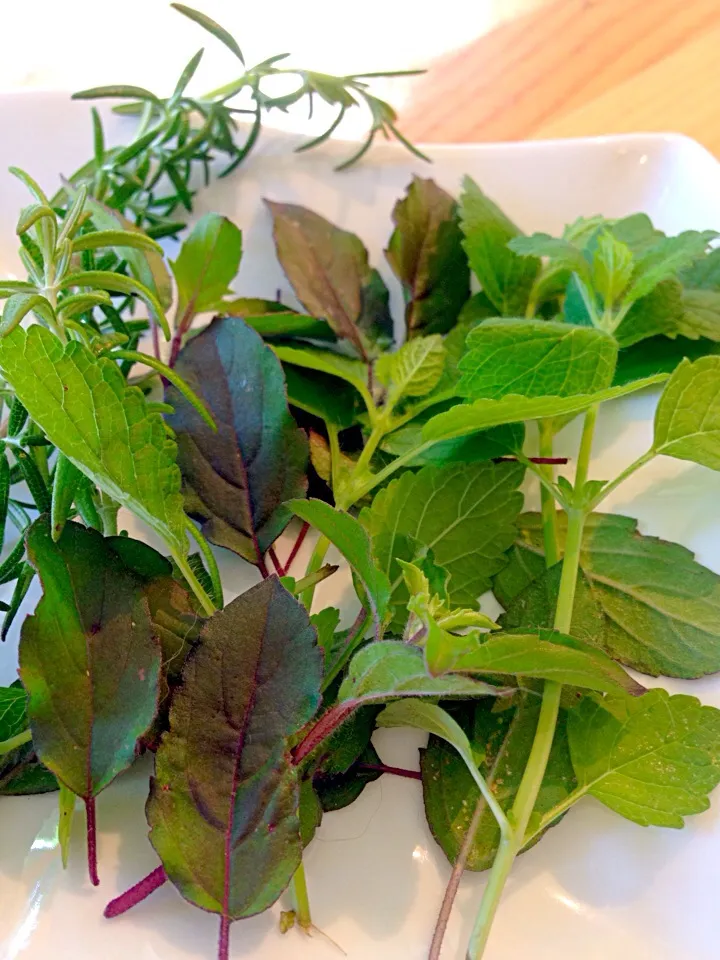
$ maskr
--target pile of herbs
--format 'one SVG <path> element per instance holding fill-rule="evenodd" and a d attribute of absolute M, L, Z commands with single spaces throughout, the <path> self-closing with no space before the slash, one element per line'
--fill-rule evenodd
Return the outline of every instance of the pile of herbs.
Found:
<path fill-rule="evenodd" d="M 353 802 L 384 769 L 370 741 L 375 727 L 414 727 L 431 734 L 420 765 L 429 828 L 454 867 L 429 955 L 437 958 L 462 871 L 490 869 L 467 956 L 482 957 L 513 861 L 587 794 L 639 825 L 682 827 L 686 816 L 704 811 L 720 778 L 720 712 L 690 696 L 645 689 L 637 675 L 695 678 L 720 671 L 720 578 L 683 547 L 640 533 L 633 518 L 601 512 L 606 496 L 655 457 L 670 456 L 720 470 L 720 258 L 711 230 L 666 237 L 644 216 L 578 219 L 560 237 L 524 236 L 469 177 L 456 201 L 429 179 L 414 179 L 396 206 L 385 258 L 405 293 L 404 318 L 390 317 L 388 288 L 359 238 L 298 204 L 269 203 L 266 215 L 280 262 L 302 308 L 231 294 L 242 253 L 241 229 L 215 213 L 196 223 L 168 267 L 156 237 L 177 235 L 181 226 L 167 218 L 181 204 L 191 207 L 190 168 L 219 148 L 235 160 L 253 144 L 235 144 L 228 90 L 196 102 L 185 99 L 194 60 L 167 101 L 136 89 L 111 88 L 144 102 L 140 132 L 131 147 L 106 150 L 95 113 L 95 157 L 51 199 L 21 170 L 32 197 L 16 227 L 29 280 L 1 282 L 0 365 L 5 418 L 0 459 L 0 531 L 12 523 L 22 534 L 0 565 L 0 581 L 16 583 L 2 629 L 5 636 L 36 574 L 43 596 L 21 627 L 18 682 L 0 691 L 0 794 L 13 795 L 59 790 L 60 844 L 65 858 L 77 797 L 85 803 L 90 878 L 98 883 L 94 799 L 143 752 L 155 753 L 146 815 L 159 867 L 105 909 L 116 917 L 169 880 L 186 900 L 220 917 L 219 958 L 228 957 L 231 922 L 265 911 L 291 886 L 296 908 L 282 922 L 312 927 L 302 856 L 324 814 Z M 601 405 L 648 388 L 659 392 L 652 445 L 616 478 L 590 476 L 594 428 Z M 326 559 L 331 546 L 352 571 L 357 614 L 346 627 L 337 608 L 313 609 L 315 586 L 338 569 Z M 257 567 L 258 584 L 226 605 L 212 543 Z M 577 452 L 559 477 L 553 437 L 578 416 L 584 424 Z M 157 550 L 117 528 L 120 507 L 144 522 L 164 549 Z M 303 90 L 329 98 L 359 79 L 306 75 Z M 310 562 L 297 580 L 288 571 L 309 528 L 315 537 Z M 525 480 L 540 486 L 542 512 L 523 513 Z M 273 545 L 294 522 L 298 541 L 283 563 Z M 496 623 L 480 608 L 479 597 L 491 591 L 505 610 Z M 260 111 L 268 106 L 255 71 L 242 76 Z M 242 56 L 233 38 L 199 13 L 189 14 Z M 148 328 L 154 333 L 154 356 L 137 351 Z M 142 300 L 149 320 L 134 316 Z"/>

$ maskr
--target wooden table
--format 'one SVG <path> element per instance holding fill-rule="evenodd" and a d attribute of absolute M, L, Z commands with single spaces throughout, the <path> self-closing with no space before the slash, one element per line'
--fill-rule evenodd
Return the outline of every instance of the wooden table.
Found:
<path fill-rule="evenodd" d="M 502 24 L 459 51 L 431 65 L 428 75 L 415 81 L 411 97 L 402 114 L 402 130 L 417 142 L 495 141 L 605 134 L 636 131 L 678 131 L 694 137 L 720 156 L 720 0 L 544 0 L 539 7 L 534 8 Z"/>

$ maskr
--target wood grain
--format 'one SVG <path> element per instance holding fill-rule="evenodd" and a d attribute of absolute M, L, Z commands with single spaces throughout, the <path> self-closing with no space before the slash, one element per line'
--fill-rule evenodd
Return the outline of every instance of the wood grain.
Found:
<path fill-rule="evenodd" d="M 556 0 L 503 24 L 473 42 L 464 49 L 435 63 L 426 76 L 416 81 L 401 119 L 404 131 L 418 142 L 498 141 L 553 136 L 595 135 L 636 130 L 676 130 L 695 137 L 720 154 L 720 0 Z"/>

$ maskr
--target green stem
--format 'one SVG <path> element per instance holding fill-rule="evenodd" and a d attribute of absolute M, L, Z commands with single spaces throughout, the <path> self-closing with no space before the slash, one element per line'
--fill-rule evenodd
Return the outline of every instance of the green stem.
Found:
<path fill-rule="evenodd" d="M 325 535 L 320 535 L 316 543 L 310 558 L 305 574 L 306 577 L 318 571 L 323 565 L 327 552 L 331 545 L 329 540 Z M 302 603 L 309 612 L 311 610 L 316 585 L 313 585 L 303 592 L 300 598 Z"/>
<path fill-rule="evenodd" d="M 468 946 L 467 960 L 481 960 L 490 934 L 492 921 L 498 908 L 504 887 L 515 859 L 524 845 L 528 824 L 536 803 L 549 758 L 558 718 L 562 686 L 556 682 L 545 681 L 539 719 L 528 761 L 508 819 L 513 832 L 505 842 L 501 841 Z M 586 510 L 574 507 L 569 510 L 565 549 L 554 626 L 560 632 L 566 633 L 570 631 Z M 588 476 L 594 427 L 598 410 L 596 406 L 586 413 L 575 480 L 575 491 L 580 494 Z"/>
<path fill-rule="evenodd" d="M 179 552 L 173 551 L 172 554 L 174 560 L 204 611 L 207 616 L 211 616 L 215 613 L 217 608 L 200 583 L 185 556 Z"/>
<path fill-rule="evenodd" d="M 102 521 L 103 531 L 103 535 L 107 537 L 118 535 L 117 517 L 119 509 L 119 505 L 101 493 L 101 499 L 98 511 Z"/>
<path fill-rule="evenodd" d="M 306 877 L 303 863 L 301 862 L 293 877 L 292 884 L 292 892 L 295 903 L 296 917 L 297 921 L 301 928 L 307 931 L 312 927 L 312 921 Z"/>
<path fill-rule="evenodd" d="M 588 512 L 592 511 L 613 491 L 629 477 L 642 467 L 653 460 L 656 455 L 655 450 L 651 449 L 643 454 L 627 467 L 612 481 L 606 484 L 593 499 L 588 506 Z"/>
<path fill-rule="evenodd" d="M 32 737 L 30 729 L 27 729 L 4 741 L 0 742 L 0 755 L 4 755 L 31 741 Z"/>
<path fill-rule="evenodd" d="M 558 527 L 556 502 L 552 492 L 546 485 L 541 484 L 541 510 L 546 561 L 548 567 L 555 565 L 561 559 L 558 544 Z M 553 458 L 553 437 L 552 424 L 550 420 L 541 420 L 538 425 L 539 431 L 539 456 L 545 458 Z M 555 481 L 555 474 L 553 464 L 539 464 L 538 470 L 546 482 L 552 485 Z"/>
<path fill-rule="evenodd" d="M 331 486 L 336 498 L 339 494 L 339 466 L 341 457 L 341 453 L 339 441 L 339 428 L 334 424 L 326 423 L 327 428 L 331 458 Z"/>

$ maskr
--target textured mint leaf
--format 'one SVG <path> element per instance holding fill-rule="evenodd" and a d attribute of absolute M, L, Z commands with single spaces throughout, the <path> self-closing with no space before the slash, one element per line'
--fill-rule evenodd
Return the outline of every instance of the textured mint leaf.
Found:
<path fill-rule="evenodd" d="M 544 630 L 541 635 L 495 634 L 482 641 L 482 634 L 473 642 L 471 637 L 457 639 L 463 648 L 454 659 L 451 670 L 469 674 L 500 675 L 504 674 L 553 681 L 563 684 L 606 693 L 617 693 L 623 691 L 636 695 L 645 690 L 607 655 L 580 640 Z"/>
<path fill-rule="evenodd" d="M 386 575 L 376 566 L 371 553 L 371 545 L 367 534 L 359 522 L 347 513 L 337 510 L 320 500 L 291 500 L 287 506 L 303 520 L 309 523 L 328 539 L 343 555 L 360 579 L 366 591 L 376 621 L 382 620 L 387 610 L 390 593 L 390 588 Z"/>
<path fill-rule="evenodd" d="M 385 354 L 378 360 L 375 368 L 378 378 L 389 387 L 389 395 L 395 403 L 405 397 L 419 398 L 427 396 L 435 389 L 442 377 L 445 368 L 446 354 L 442 339 L 438 334 L 416 338 L 403 344 L 397 352 Z"/>
<path fill-rule="evenodd" d="M 426 750 L 421 751 L 421 766 L 425 811 L 432 834 L 450 861 L 454 864 L 479 804 L 479 811 L 475 837 L 467 861 L 467 869 L 475 871 L 489 869 L 495 857 L 500 837 L 497 822 L 481 796 L 476 784 L 459 754 L 442 739 L 431 736 Z M 451 705 L 448 710 L 468 736 L 476 763 L 506 813 L 512 806 L 526 766 L 537 725 L 541 699 L 532 693 L 519 693 L 499 711 L 497 701 L 480 700 L 473 704 Z M 535 806 L 531 824 L 565 800 L 575 789 L 575 778 L 568 748 L 565 711 L 561 711 L 549 759 Z"/>
<path fill-rule="evenodd" d="M 632 250 L 608 230 L 601 230 L 598 235 L 592 259 L 591 279 L 594 289 L 606 307 L 611 307 L 622 295 L 627 287 L 633 272 L 635 262 Z"/>
<path fill-rule="evenodd" d="M 27 695 L 25 689 L 19 686 L 0 687 L 0 742 L 10 739 L 24 730 L 28 727 L 26 709 Z"/>
<path fill-rule="evenodd" d="M 218 301 L 230 293 L 229 285 L 238 272 L 242 251 L 242 232 L 227 218 L 215 213 L 208 213 L 198 221 L 182 244 L 177 258 L 171 265 L 178 289 L 178 316 L 188 315 L 192 316 L 214 307 Z"/>
<path fill-rule="evenodd" d="M 683 310 L 676 325 L 677 332 L 690 339 L 706 338 L 715 342 L 720 341 L 720 291 L 705 289 L 683 289 L 681 302 Z"/>
<path fill-rule="evenodd" d="M 468 263 L 462 245 L 462 234 L 459 227 L 456 202 L 432 180 L 414 177 L 404 197 L 396 203 L 393 212 L 394 230 L 389 242 L 386 256 L 395 274 L 402 283 L 406 306 L 405 320 L 408 339 L 421 334 L 446 333 L 456 322 L 461 308 L 470 295 Z"/>
<path fill-rule="evenodd" d="M 127 387 L 118 365 L 108 358 L 95 356 L 79 342 L 73 341 L 64 346 L 57 337 L 44 327 L 35 325 L 26 330 L 18 328 L 0 341 L 0 371 L 32 418 L 56 447 L 102 490 L 141 518 L 176 551 L 185 554 L 187 543 L 180 485 L 180 472 L 175 462 L 176 444 L 167 437 L 161 415 L 151 412 L 139 388 Z"/>
<path fill-rule="evenodd" d="M 342 381 L 337 378 L 314 372 L 310 374 L 298 366 L 288 363 L 283 366 L 289 404 L 323 420 L 328 424 L 333 424 L 341 430 L 349 428 L 356 420 L 356 411 L 361 409 L 361 402 L 356 390 L 349 384 Z"/>
<path fill-rule="evenodd" d="M 720 345 L 706 339 L 694 340 L 683 337 L 671 339 L 665 336 L 654 336 L 621 350 L 614 382 L 618 384 L 624 384 L 640 378 L 658 373 L 672 373 L 683 358 L 693 360 L 720 352 Z"/>
<path fill-rule="evenodd" d="M 515 454 L 523 448 L 525 433 L 524 424 L 508 424 L 468 436 L 437 443 L 407 462 L 410 467 L 456 463 L 484 462 L 499 457 Z M 420 414 L 407 424 L 385 437 L 381 443 L 380 449 L 397 457 L 408 454 L 421 446 L 423 426 L 440 412 L 455 406 L 456 402 L 450 401 L 443 405 L 437 405 Z"/>
<path fill-rule="evenodd" d="M 576 327 L 563 323 L 514 320 L 487 321 L 469 333 L 466 342 L 466 351 L 459 365 L 462 376 L 457 386 L 458 395 L 472 399 L 485 398 L 496 399 L 509 394 L 531 397 L 550 396 L 565 397 L 590 393 L 608 387 L 611 383 L 617 359 L 618 346 L 613 337 L 591 327 Z"/>
<path fill-rule="evenodd" d="M 478 598 L 490 585 L 491 578 L 505 563 L 504 554 L 515 537 L 515 522 L 522 506 L 522 496 L 518 489 L 525 469 L 518 463 L 480 464 L 424 468 L 416 474 L 407 472 L 376 494 L 371 507 L 362 511 L 361 520 L 370 534 L 376 559 L 389 578 L 393 589 L 392 603 L 399 606 L 407 595 L 397 557 L 412 562 L 431 553 L 435 563 L 450 573 L 448 589 L 449 598 L 454 605 L 474 606 Z M 415 556 L 408 555 L 407 538 L 415 545 Z"/>
<path fill-rule="evenodd" d="M 630 285 L 625 295 L 626 302 L 632 302 L 647 294 L 661 281 L 674 277 L 682 270 L 703 257 L 711 240 L 715 239 L 718 235 L 715 231 L 687 231 L 674 237 L 664 237 L 646 251 L 637 261 Z"/>
<path fill-rule="evenodd" d="M 614 221 L 607 222 L 608 228 L 616 239 L 629 247 L 635 256 L 641 256 L 665 238 L 665 234 L 655 228 L 647 214 L 637 213 Z"/>
<path fill-rule="evenodd" d="M 321 216 L 299 205 L 266 201 L 273 217 L 275 242 L 278 258 L 298 298 L 312 316 L 325 319 L 338 336 L 349 340 L 361 358 L 367 360 L 375 344 L 385 345 L 392 341 L 393 329 L 388 307 L 388 292 L 377 271 L 369 266 L 367 251 L 358 236 L 337 227 Z"/>
<path fill-rule="evenodd" d="M 583 255 L 581 247 L 563 238 L 555 238 L 545 233 L 540 232 L 527 236 L 517 236 L 508 242 L 509 248 L 521 256 L 527 257 L 548 258 L 554 265 L 588 278 L 590 273 L 590 265 Z"/>
<path fill-rule="evenodd" d="M 573 614 L 573 633 L 603 649 L 614 659 L 646 674 L 691 678 L 720 671 L 720 577 L 695 561 L 692 553 L 684 547 L 639 534 L 635 519 L 611 514 L 591 514 L 586 524 L 580 561 L 581 574 Z M 551 625 L 559 580 L 558 570 L 545 571 L 540 514 L 523 514 L 518 523 L 519 537 L 509 556 L 509 562 L 494 579 L 493 590 L 507 612 L 502 622 L 505 627 L 525 631 Z M 566 522 L 564 514 L 558 514 L 561 551 L 564 547 Z"/>
<path fill-rule="evenodd" d="M 215 432 L 171 384 L 166 389 L 166 398 L 176 411 L 167 418 L 177 437 L 178 455 L 188 512 L 202 521 L 204 534 L 213 542 L 232 550 L 252 562 L 261 565 L 265 553 L 289 522 L 292 514 L 282 504 L 289 498 L 303 495 L 306 489 L 307 442 L 288 410 L 283 372 L 277 357 L 258 335 L 237 318 L 217 318 L 181 350 L 175 368 L 212 412 L 218 428 Z"/>
<path fill-rule="evenodd" d="M 520 256 L 508 247 L 508 242 L 521 234 L 519 230 L 471 178 L 465 176 L 460 201 L 461 226 L 464 236 L 463 245 L 473 272 L 479 280 L 484 293 L 503 316 L 524 316 L 531 288 L 540 268 L 540 261 L 535 257 Z"/>
<path fill-rule="evenodd" d="M 263 911 L 278 899 L 300 862 L 302 850 L 299 815 L 300 783 L 289 753 L 291 741 L 317 711 L 323 661 L 305 610 L 272 576 L 236 599 L 204 625 L 201 643 L 186 665 L 183 682 L 172 705 L 169 733 L 165 735 L 156 756 L 156 769 L 146 810 L 152 843 L 170 880 L 187 900 L 222 917 L 224 923 Z"/>
<path fill-rule="evenodd" d="M 655 415 L 654 449 L 657 453 L 695 462 L 716 470 L 720 470 L 720 357 L 710 356 L 691 362 L 683 360 L 669 379 L 661 396 Z"/>
<path fill-rule="evenodd" d="M 568 734 L 573 764 L 577 778 L 579 795 L 590 794 L 620 815 L 644 826 L 682 827 L 686 816 L 702 812 L 710 807 L 708 795 L 720 781 L 720 711 L 713 707 L 702 706 L 696 698 L 683 695 L 670 696 L 665 690 L 655 689 L 638 699 L 610 698 L 600 701 L 585 699 L 568 716 Z"/>
<path fill-rule="evenodd" d="M 625 348 L 651 337 L 662 335 L 675 337 L 681 332 L 687 308 L 683 301 L 685 295 L 681 285 L 676 279 L 668 279 L 661 282 L 647 294 L 634 302 L 615 331 L 615 337 L 621 347 Z"/>
<path fill-rule="evenodd" d="M 355 701 L 364 704 L 389 702 L 396 699 L 429 697 L 436 698 L 470 698 L 480 696 L 496 696 L 502 691 L 498 688 L 460 675 L 449 674 L 439 677 L 432 677 L 426 671 L 422 651 L 418 648 L 400 641 L 387 640 L 368 644 L 354 656 L 338 693 L 338 702 Z"/>
<path fill-rule="evenodd" d="M 498 399 L 480 399 L 470 403 L 459 404 L 429 420 L 422 432 L 423 442 L 437 442 L 467 436 L 478 431 L 505 424 L 577 414 L 596 404 L 623 396 L 662 382 L 666 379 L 664 375 L 660 374 L 623 385 L 596 391 L 592 393 L 565 397 L 546 396 L 532 397 L 508 395 Z"/>
<path fill-rule="evenodd" d="M 151 725 L 157 708 L 160 649 L 154 635 L 140 579 L 124 567 L 99 533 L 69 521 L 57 543 L 52 539 L 48 519 L 40 517 L 29 530 L 27 541 L 28 557 L 38 572 L 44 593 L 34 613 L 23 624 L 19 650 L 20 676 L 28 693 L 28 712 L 36 754 L 76 795 L 90 801 L 135 760 L 136 743 Z"/>

